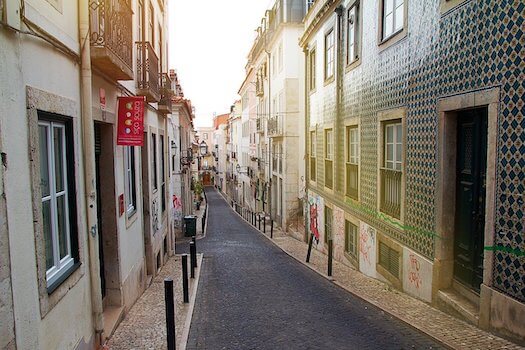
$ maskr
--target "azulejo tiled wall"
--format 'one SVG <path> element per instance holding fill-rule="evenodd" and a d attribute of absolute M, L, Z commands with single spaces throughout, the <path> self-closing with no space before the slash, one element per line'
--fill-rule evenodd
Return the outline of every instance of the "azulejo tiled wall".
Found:
<path fill-rule="evenodd" d="M 442 18 L 440 25 L 440 56 L 444 59 L 439 78 L 439 95 L 450 95 L 457 92 L 499 86 L 501 91 L 498 121 L 498 148 L 496 172 L 496 203 L 495 246 L 490 248 L 495 250 L 494 286 L 507 294 L 525 302 L 525 205 L 524 201 L 525 185 L 525 75 L 525 37 L 524 33 L 525 17 L 525 5 L 524 1 L 501 0 L 483 1 L 470 1 L 459 9 L 451 12 Z"/>
<path fill-rule="evenodd" d="M 499 86 L 501 92 L 497 136 L 497 182 L 495 210 L 496 223 L 494 228 L 495 246 L 486 248 L 495 250 L 494 287 L 520 301 L 525 301 L 525 124 L 525 36 L 523 30 L 525 23 L 525 3 L 518 0 L 470 0 L 444 14 L 440 12 L 440 2 L 435 0 L 408 1 L 408 37 L 383 51 L 377 44 L 377 7 L 364 5 L 364 21 L 361 65 L 344 74 L 342 118 L 359 117 L 361 130 L 360 205 L 368 210 L 359 213 L 359 217 L 409 247 L 430 258 L 434 258 L 434 246 L 440 239 L 436 229 L 435 203 L 437 178 L 437 100 L 441 97 Z M 411 229 L 400 230 L 379 219 L 373 212 L 377 209 L 378 129 L 378 111 L 406 106 L 406 182 L 404 226 Z M 337 172 L 337 188 L 344 188 L 344 173 Z M 344 145 L 339 135 L 337 152 L 342 152 Z"/>

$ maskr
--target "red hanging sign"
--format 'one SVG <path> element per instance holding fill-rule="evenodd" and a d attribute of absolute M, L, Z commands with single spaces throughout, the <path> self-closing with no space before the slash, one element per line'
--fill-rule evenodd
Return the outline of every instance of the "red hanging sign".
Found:
<path fill-rule="evenodd" d="M 143 146 L 144 142 L 143 136 L 144 124 L 144 120 L 145 96 L 137 96 L 135 97 L 118 97 L 118 116 L 117 139 L 117 145 L 130 146 Z"/>

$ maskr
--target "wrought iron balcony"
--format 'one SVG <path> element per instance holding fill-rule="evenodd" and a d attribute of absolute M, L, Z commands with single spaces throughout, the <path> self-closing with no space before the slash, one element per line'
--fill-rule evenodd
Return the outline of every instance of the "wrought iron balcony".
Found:
<path fill-rule="evenodd" d="M 91 60 L 94 66 L 103 73 L 116 80 L 133 80 L 133 64 L 132 53 L 133 49 L 132 30 L 132 13 L 130 0 L 89 0 Z"/>
<path fill-rule="evenodd" d="M 267 123 L 268 135 L 271 137 L 277 137 L 282 136 L 284 135 L 283 120 L 282 116 L 281 115 L 277 115 L 269 118 Z"/>
<path fill-rule="evenodd" d="M 263 133 L 264 131 L 264 121 L 262 117 L 258 117 L 256 120 L 256 129 L 258 133 Z"/>
<path fill-rule="evenodd" d="M 137 56 L 137 95 L 145 95 L 147 102 L 157 102 L 161 99 L 159 81 L 159 60 L 150 42 L 146 42 L 136 42 Z"/>
<path fill-rule="evenodd" d="M 380 168 L 381 184 L 381 195 L 380 210 L 384 213 L 400 220 L 401 214 L 401 185 L 402 173 L 403 172 L 385 168 Z"/>
<path fill-rule="evenodd" d="M 160 73 L 160 92 L 161 96 L 158 105 L 158 111 L 164 114 L 168 114 L 172 113 L 172 97 L 174 94 L 172 88 L 172 83 L 168 73 Z"/>

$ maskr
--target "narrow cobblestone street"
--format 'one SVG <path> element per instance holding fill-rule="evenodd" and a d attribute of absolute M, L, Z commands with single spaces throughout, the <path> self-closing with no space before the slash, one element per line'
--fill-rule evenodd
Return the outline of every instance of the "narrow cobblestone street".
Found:
<path fill-rule="evenodd" d="M 199 241 L 198 248 L 204 256 L 201 278 L 188 341 L 188 349 L 431 349 L 441 348 L 432 339 L 336 286 L 288 256 L 235 214 L 217 192 L 208 190 L 209 211 L 207 236 Z"/>

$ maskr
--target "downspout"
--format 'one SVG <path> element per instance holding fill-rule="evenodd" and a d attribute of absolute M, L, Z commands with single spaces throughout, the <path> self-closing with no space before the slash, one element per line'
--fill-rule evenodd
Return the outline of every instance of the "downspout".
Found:
<path fill-rule="evenodd" d="M 336 169 L 334 179 L 334 187 L 337 191 L 338 188 L 339 180 L 337 175 L 341 173 L 340 171 L 341 165 L 336 160 L 338 152 L 339 145 L 340 129 L 342 129 L 337 126 L 340 126 L 341 112 L 341 108 L 340 106 L 342 98 L 342 72 L 341 62 L 343 61 L 342 56 L 343 37 L 342 30 L 342 25 L 343 13 L 344 9 L 342 5 L 339 5 L 335 10 L 337 17 L 337 26 L 336 67 L 335 73 L 336 75 L 336 111 L 335 128 L 338 131 L 335 133 L 334 152 L 334 160 L 336 165 Z M 344 128 L 343 131 L 344 134 Z"/>
<path fill-rule="evenodd" d="M 304 176 L 305 186 L 305 190 L 304 194 L 305 198 L 303 205 L 303 209 L 304 213 L 303 216 L 305 228 L 304 239 L 307 243 L 308 239 L 308 219 L 309 211 L 304 209 L 308 207 L 308 188 L 310 175 L 309 170 L 310 148 L 308 147 L 310 138 L 309 125 L 309 81 L 308 79 L 309 75 L 308 73 L 310 69 L 308 59 L 309 55 L 309 51 L 306 45 L 303 49 L 304 57 L 304 68 L 305 66 L 304 75 L 304 112 L 305 110 L 304 126 L 305 140 L 304 138 L 305 160 L 304 158 L 305 166 L 305 172 Z"/>
<path fill-rule="evenodd" d="M 103 311 L 100 274 L 99 245 L 97 211 L 95 165 L 94 144 L 94 128 L 92 112 L 92 78 L 91 71 L 89 13 L 88 0 L 81 0 L 79 3 L 79 35 L 81 42 L 81 57 L 80 86 L 82 138 L 83 142 L 84 174 L 86 200 L 86 216 L 88 236 L 88 247 L 92 310 L 96 337 L 95 342 L 101 344 L 104 327 L 103 322 Z"/>

